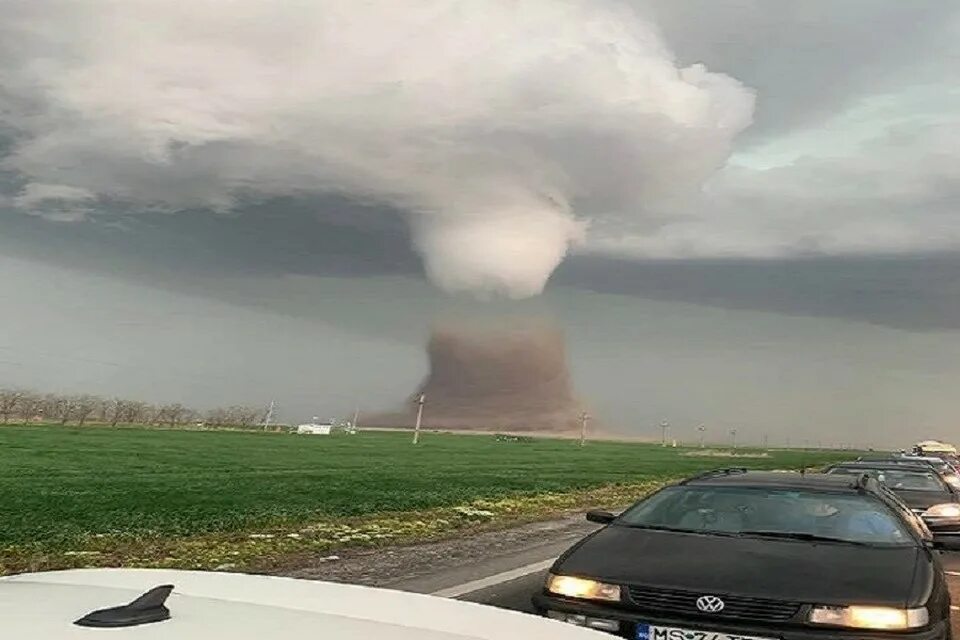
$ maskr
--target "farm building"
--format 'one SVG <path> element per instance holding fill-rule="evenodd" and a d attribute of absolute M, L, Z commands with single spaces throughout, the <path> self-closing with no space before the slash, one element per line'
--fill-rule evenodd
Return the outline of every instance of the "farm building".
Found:
<path fill-rule="evenodd" d="M 297 425 L 296 434 L 319 435 L 330 435 L 332 428 L 332 423 L 322 423 L 312 422 L 312 423 Z"/>

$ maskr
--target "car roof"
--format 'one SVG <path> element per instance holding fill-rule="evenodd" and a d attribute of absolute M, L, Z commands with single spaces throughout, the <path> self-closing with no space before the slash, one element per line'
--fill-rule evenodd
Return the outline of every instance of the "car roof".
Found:
<path fill-rule="evenodd" d="M 433 596 L 360 586 L 278 577 L 211 572 L 135 569 L 90 569 L 16 575 L 0 578 L 0 637 L 39 640 L 95 640 L 102 637 L 111 640 L 247 640 L 282 635 L 294 638 L 321 637 L 351 640 L 374 638 L 385 640 L 500 640 L 513 637 L 535 640 L 599 640 L 599 632 L 517 612 Z M 72 622 L 92 611 L 127 604 L 151 588 L 169 583 L 175 587 L 166 604 L 170 611 L 170 620 L 124 628 L 84 628 Z"/>
<path fill-rule="evenodd" d="M 859 458 L 855 461 L 848 461 L 850 462 L 883 463 L 901 465 L 921 465 L 934 468 L 943 467 L 950 468 L 950 464 L 939 458 L 935 458 L 920 456 L 895 456 L 897 457 L 877 458 Z"/>
<path fill-rule="evenodd" d="M 884 469 L 902 471 L 912 471 L 920 473 L 935 473 L 935 470 L 928 465 L 920 463 L 916 463 L 912 464 L 900 462 L 877 460 L 879 461 L 856 461 L 836 463 L 827 467 L 830 469 L 836 468 L 865 469 Z"/>
<path fill-rule="evenodd" d="M 811 491 L 854 492 L 858 491 L 858 483 L 848 476 L 817 473 L 783 472 L 757 472 L 737 469 L 738 470 L 720 470 L 692 477 L 682 483 L 686 485 L 737 486 L 744 487 L 798 489 Z M 873 488 L 875 481 L 869 478 L 866 488 Z"/>

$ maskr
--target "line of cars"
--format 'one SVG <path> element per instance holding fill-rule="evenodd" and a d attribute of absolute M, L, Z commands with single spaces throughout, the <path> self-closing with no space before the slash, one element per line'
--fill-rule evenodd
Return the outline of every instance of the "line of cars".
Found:
<path fill-rule="evenodd" d="M 588 520 L 604 525 L 561 555 L 551 568 L 542 591 L 533 596 L 533 605 L 540 615 L 637 640 L 951 640 L 950 597 L 939 552 L 960 544 L 960 474 L 950 457 L 904 454 L 868 460 L 860 459 L 831 466 L 818 472 L 755 472 L 740 468 L 722 469 L 695 476 L 654 493 L 617 515 L 597 510 L 587 514 Z"/>

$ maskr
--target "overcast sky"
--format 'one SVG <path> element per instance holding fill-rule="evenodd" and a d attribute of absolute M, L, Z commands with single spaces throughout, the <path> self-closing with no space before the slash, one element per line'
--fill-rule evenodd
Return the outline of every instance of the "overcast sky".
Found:
<path fill-rule="evenodd" d="M 220 2 L 14 0 L 6 4 L 0 34 L 0 385 L 117 394 L 202 406 L 277 401 L 287 420 L 395 407 L 425 374 L 423 345 L 435 321 L 480 316 L 505 325 L 516 315 L 546 318 L 566 331 L 577 390 L 610 430 L 654 436 L 662 419 L 687 438 L 702 421 L 718 439 L 734 427 L 750 440 L 907 444 L 921 434 L 953 438 L 960 432 L 953 394 L 960 375 L 960 6 L 946 0 L 802 0 L 775 3 L 758 0 L 427 1 L 404 7 L 389 2 L 241 0 L 225 13 Z"/>

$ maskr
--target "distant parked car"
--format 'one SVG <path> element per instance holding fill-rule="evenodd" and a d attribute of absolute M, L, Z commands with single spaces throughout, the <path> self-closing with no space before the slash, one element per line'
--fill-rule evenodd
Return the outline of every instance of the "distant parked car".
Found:
<path fill-rule="evenodd" d="M 912 463 L 879 461 L 857 461 L 832 465 L 824 471 L 829 474 L 839 474 L 854 475 L 867 474 L 880 482 L 893 492 L 915 513 L 920 516 L 937 537 L 950 542 L 952 547 L 960 543 L 960 492 L 945 482 L 940 474 L 932 467 L 919 462 Z"/>
<path fill-rule="evenodd" d="M 923 464 L 934 468 L 949 485 L 955 489 L 960 490 L 960 468 L 943 458 L 938 456 L 922 456 L 904 454 L 896 456 L 883 458 L 859 458 L 857 462 L 890 462 L 910 465 L 913 464 Z"/>
<path fill-rule="evenodd" d="M 953 445 L 934 440 L 929 440 L 916 443 L 913 448 L 914 453 L 921 455 L 957 455 L 958 451 Z"/>

